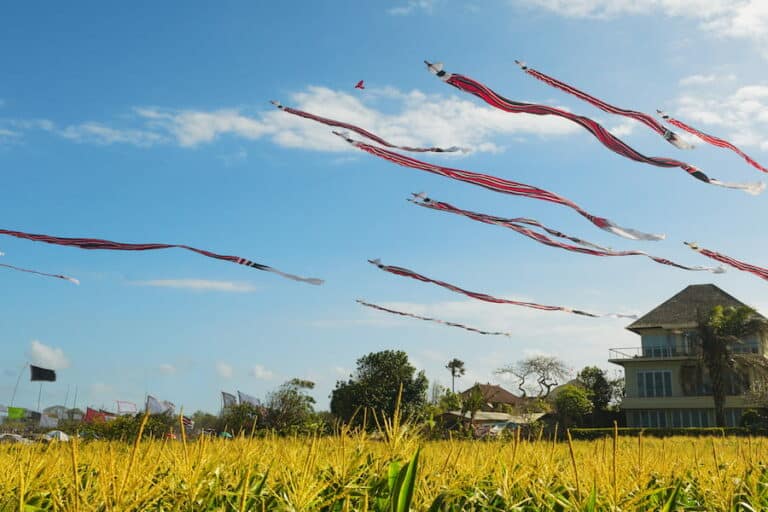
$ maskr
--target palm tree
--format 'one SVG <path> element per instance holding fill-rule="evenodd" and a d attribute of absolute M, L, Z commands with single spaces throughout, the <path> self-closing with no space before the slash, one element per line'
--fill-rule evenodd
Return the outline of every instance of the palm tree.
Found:
<path fill-rule="evenodd" d="M 755 310 L 746 306 L 725 308 L 721 306 L 716 306 L 706 315 L 699 315 L 697 330 L 701 350 L 700 354 L 702 362 L 709 372 L 715 409 L 715 422 L 718 427 L 725 427 L 725 410 L 726 386 L 725 377 L 730 373 L 735 361 L 733 354 L 733 348 L 735 344 L 743 343 L 742 339 L 747 335 L 762 333 L 766 328 L 765 320 L 756 314 Z"/>
<path fill-rule="evenodd" d="M 455 393 L 455 378 L 460 377 L 464 375 L 466 371 L 464 366 L 465 364 L 464 362 L 456 358 L 455 358 L 447 363 L 446 368 L 450 370 L 452 381 L 452 393 Z"/>
<path fill-rule="evenodd" d="M 472 388 L 470 392 L 463 397 L 461 412 L 463 416 L 467 411 L 470 415 L 470 425 L 473 431 L 475 430 L 475 420 L 477 412 L 481 410 L 484 405 L 485 405 L 486 401 L 477 383 L 474 388 Z"/>

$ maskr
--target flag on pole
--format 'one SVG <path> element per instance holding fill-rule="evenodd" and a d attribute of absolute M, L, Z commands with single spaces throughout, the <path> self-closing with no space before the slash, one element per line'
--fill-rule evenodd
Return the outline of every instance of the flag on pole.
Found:
<path fill-rule="evenodd" d="M 225 408 L 231 407 L 237 405 L 237 398 L 235 395 L 225 392 L 222 391 L 221 394 L 222 394 L 223 406 Z"/>
<path fill-rule="evenodd" d="M 117 407 L 118 415 L 130 414 L 134 414 L 138 412 L 137 406 L 134 402 L 124 401 L 117 400 Z"/>
<path fill-rule="evenodd" d="M 13 407 L 8 407 L 7 416 L 9 420 L 19 420 L 24 418 L 25 412 L 25 408 Z"/>
<path fill-rule="evenodd" d="M 189 431 L 193 430 L 194 426 L 194 420 L 188 417 L 182 415 L 182 422 L 186 430 Z"/>
<path fill-rule="evenodd" d="M 160 401 L 154 397 L 150 395 L 148 395 L 145 409 L 151 413 L 149 414 L 162 414 L 169 413 L 174 414 L 175 406 L 172 402 L 168 401 Z"/>
<path fill-rule="evenodd" d="M 254 406 L 259 407 L 262 405 L 259 399 L 253 396 L 237 391 L 238 395 L 240 404 L 247 403 Z"/>
<path fill-rule="evenodd" d="M 83 422 L 88 423 L 104 423 L 107 421 L 106 414 L 95 409 L 87 407 L 86 413 L 83 418 Z"/>
<path fill-rule="evenodd" d="M 40 367 L 32 365 L 30 365 L 31 375 L 31 381 L 56 381 L 56 374 L 54 370 Z"/>

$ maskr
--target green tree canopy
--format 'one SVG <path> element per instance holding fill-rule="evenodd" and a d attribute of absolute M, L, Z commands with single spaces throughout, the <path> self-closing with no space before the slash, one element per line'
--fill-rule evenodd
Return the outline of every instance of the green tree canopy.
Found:
<path fill-rule="evenodd" d="M 282 433 L 294 432 L 308 425 L 313 416 L 315 400 L 306 392 L 314 388 L 315 383 L 311 381 L 295 378 L 281 385 L 278 389 L 267 396 L 265 408 L 266 412 L 262 425 Z"/>
<path fill-rule="evenodd" d="M 595 366 L 589 366 L 584 368 L 578 373 L 577 378 L 585 387 L 589 392 L 594 411 L 601 411 L 606 409 L 611 400 L 614 390 L 607 379 L 603 370 Z"/>
<path fill-rule="evenodd" d="M 394 414 L 399 389 L 402 385 L 401 412 L 404 417 L 412 416 L 421 411 L 427 401 L 428 382 L 423 370 L 417 373 L 415 368 L 410 364 L 406 352 L 388 350 L 369 354 L 358 359 L 355 373 L 346 381 L 338 381 L 331 395 L 330 411 L 338 418 L 346 422 L 361 423 L 364 409 L 389 416 Z"/>
<path fill-rule="evenodd" d="M 589 391 L 579 386 L 569 385 L 564 385 L 558 392 L 554 402 L 555 410 L 562 424 L 566 427 L 579 423 L 583 417 L 593 412 L 593 405 L 589 395 Z"/>

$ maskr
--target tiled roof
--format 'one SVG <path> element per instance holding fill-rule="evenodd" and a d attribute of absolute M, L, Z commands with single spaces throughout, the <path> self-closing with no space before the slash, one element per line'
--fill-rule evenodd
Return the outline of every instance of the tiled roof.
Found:
<path fill-rule="evenodd" d="M 701 284 L 699 285 L 690 285 L 628 326 L 627 329 L 634 330 L 657 327 L 671 327 L 696 326 L 698 312 L 705 314 L 718 305 L 725 307 L 741 307 L 746 305 L 713 284 Z"/>

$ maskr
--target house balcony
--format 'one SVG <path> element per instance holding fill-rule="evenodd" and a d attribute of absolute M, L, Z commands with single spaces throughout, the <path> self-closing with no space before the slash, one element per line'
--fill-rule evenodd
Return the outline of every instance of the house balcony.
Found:
<path fill-rule="evenodd" d="M 698 351 L 689 349 L 681 349 L 674 347 L 624 347 L 620 348 L 613 348 L 609 349 L 609 361 L 613 363 L 620 364 L 627 361 L 668 359 L 686 359 L 698 357 Z"/>

